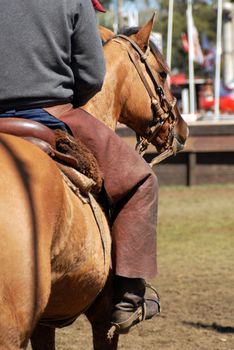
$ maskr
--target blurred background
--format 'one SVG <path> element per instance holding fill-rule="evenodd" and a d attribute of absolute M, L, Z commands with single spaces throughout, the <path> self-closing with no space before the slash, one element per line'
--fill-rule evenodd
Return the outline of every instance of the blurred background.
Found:
<path fill-rule="evenodd" d="M 103 0 L 102 2 L 108 10 L 107 14 L 99 14 L 99 20 L 101 24 L 115 31 L 124 26 L 140 26 L 148 20 L 155 10 L 158 14 L 152 39 L 156 41 L 159 47 L 163 52 L 171 69 L 171 83 L 179 100 L 183 114 L 196 113 L 193 119 L 214 111 L 217 118 L 220 112 L 224 114 L 234 113 L 234 2 L 226 0 L 205 0 L 201 1 L 183 0 L 138 0 L 134 1 L 128 0 Z M 215 92 L 220 96 L 219 106 L 215 106 Z M 195 97 L 192 93 L 195 88 Z"/>

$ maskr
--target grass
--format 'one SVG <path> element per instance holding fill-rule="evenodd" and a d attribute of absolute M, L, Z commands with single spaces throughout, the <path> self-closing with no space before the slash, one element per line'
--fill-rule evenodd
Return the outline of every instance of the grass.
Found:
<path fill-rule="evenodd" d="M 164 309 L 162 327 L 166 326 L 166 330 L 159 340 L 160 345 L 159 349 L 195 349 L 218 349 L 234 349 L 234 297 L 233 293 L 234 285 L 234 217 L 233 213 L 234 203 L 234 185 L 225 186 L 199 186 L 190 188 L 182 187 L 166 187 L 161 189 L 159 209 L 158 242 L 158 254 L 159 274 L 155 282 L 161 292 Z M 164 345 L 165 339 L 171 340 Z"/>
<path fill-rule="evenodd" d="M 162 188 L 160 195 L 159 214 L 158 237 L 159 267 L 170 264 L 170 272 L 178 268 L 178 264 L 184 267 L 184 273 L 196 265 L 214 269 L 212 265 L 222 266 L 222 268 L 233 259 L 234 245 L 234 216 L 233 212 L 234 204 L 234 186 L 205 186 L 190 188 L 180 187 L 172 188 Z M 180 261 L 177 260 L 180 256 Z"/>

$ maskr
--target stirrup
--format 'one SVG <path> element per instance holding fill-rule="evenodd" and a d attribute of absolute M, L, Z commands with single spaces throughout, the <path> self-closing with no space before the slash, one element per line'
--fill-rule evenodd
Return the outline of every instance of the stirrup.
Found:
<path fill-rule="evenodd" d="M 112 325 L 107 334 L 107 337 L 110 341 L 114 336 L 116 334 L 127 334 L 131 327 L 147 319 L 147 309 L 146 300 L 151 300 L 146 298 L 145 297 L 142 304 L 138 306 L 138 307 L 135 312 L 132 313 L 130 317 L 126 320 L 122 322 L 117 323 L 113 322 L 111 322 L 111 326 Z M 158 312 L 154 315 L 159 315 L 161 311 L 160 302 L 160 298 L 158 293 L 155 288 L 151 286 L 152 285 L 146 283 L 145 286 L 150 289 L 154 292 L 157 298 L 158 299 L 152 300 L 152 301 L 156 303 L 158 307 Z M 154 316 L 150 317 L 151 318 Z"/>

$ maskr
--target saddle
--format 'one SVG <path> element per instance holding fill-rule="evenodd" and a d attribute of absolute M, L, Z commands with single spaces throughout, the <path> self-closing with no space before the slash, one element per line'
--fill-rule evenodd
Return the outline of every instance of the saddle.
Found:
<path fill-rule="evenodd" d="M 71 188 L 76 193 L 80 191 L 85 194 L 90 193 L 97 194 L 101 191 L 102 185 L 102 177 L 96 159 L 88 148 L 79 140 L 75 140 L 73 136 L 63 131 L 58 129 L 54 131 L 42 124 L 31 120 L 15 118 L 0 118 L 0 132 L 9 134 L 23 138 L 36 145 L 52 158 L 56 163 L 63 175 L 65 180 Z"/>

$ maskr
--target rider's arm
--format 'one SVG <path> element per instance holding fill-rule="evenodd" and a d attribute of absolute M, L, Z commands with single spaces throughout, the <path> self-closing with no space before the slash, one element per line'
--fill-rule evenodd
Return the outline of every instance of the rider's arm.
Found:
<path fill-rule="evenodd" d="M 72 42 L 71 65 L 75 80 L 74 98 L 73 102 L 75 106 L 79 106 L 83 105 L 101 89 L 103 83 L 105 72 L 105 65 L 102 45 L 97 26 L 96 16 L 91 0 L 79 0 L 78 10 L 75 19 L 74 31 L 72 37 Z"/>

